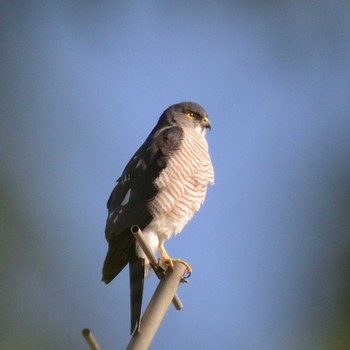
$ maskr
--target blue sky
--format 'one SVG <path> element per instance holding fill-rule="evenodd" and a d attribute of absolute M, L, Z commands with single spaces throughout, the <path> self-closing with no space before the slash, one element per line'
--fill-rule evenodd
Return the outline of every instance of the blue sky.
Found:
<path fill-rule="evenodd" d="M 1 2 L 1 114 L 0 141 L 2 217 L 1 222 L 1 347 L 15 349 L 87 349 L 80 332 L 83 327 L 91 327 L 103 349 L 125 348 L 129 340 L 129 290 L 127 269 L 107 287 L 100 281 L 102 264 L 107 247 L 103 232 L 107 212 L 105 207 L 109 194 L 126 163 L 150 132 L 163 110 L 174 103 L 190 99 L 206 107 L 213 126 L 207 137 L 216 173 L 215 185 L 209 188 L 206 203 L 181 234 L 167 243 L 169 253 L 189 261 L 193 269 L 189 284 L 180 287 L 179 294 L 185 306 L 181 313 L 170 308 L 152 344 L 154 349 L 202 349 L 333 349 L 339 338 L 349 287 L 346 283 L 349 269 L 350 149 L 350 42 L 349 5 L 346 1 L 320 2 L 287 1 L 149 2 L 126 1 L 78 2 Z M 146 302 L 156 286 L 156 278 L 149 278 L 146 287 Z"/>

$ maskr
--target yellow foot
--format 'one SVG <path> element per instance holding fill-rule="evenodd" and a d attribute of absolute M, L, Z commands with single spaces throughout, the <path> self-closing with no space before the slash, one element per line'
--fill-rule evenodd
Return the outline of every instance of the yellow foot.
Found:
<path fill-rule="evenodd" d="M 161 255 L 161 261 L 166 264 L 172 268 L 174 267 L 174 261 L 178 261 L 186 266 L 187 270 L 187 277 L 189 277 L 192 273 L 192 269 L 190 265 L 185 261 L 179 258 L 170 258 L 164 247 L 165 246 L 160 246 L 159 249 L 159 251 Z"/>
<path fill-rule="evenodd" d="M 188 274 L 191 275 L 192 273 L 192 269 L 188 262 L 185 261 L 179 258 L 176 258 L 171 260 L 176 261 L 177 261 L 181 263 L 186 266 Z"/>

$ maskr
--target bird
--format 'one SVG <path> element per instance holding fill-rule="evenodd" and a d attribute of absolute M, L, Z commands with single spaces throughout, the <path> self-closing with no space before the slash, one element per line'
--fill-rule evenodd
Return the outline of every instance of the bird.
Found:
<path fill-rule="evenodd" d="M 108 250 L 103 264 L 102 275 L 102 281 L 106 284 L 110 283 L 129 263 L 130 297 L 130 332 L 140 331 L 140 323 L 144 282 L 145 277 L 150 274 L 151 269 L 148 260 L 131 232 L 131 227 L 137 225 L 142 231 L 147 244 L 155 253 L 159 252 L 162 262 L 173 267 L 173 259 L 169 257 L 164 247 L 164 242 L 180 232 L 199 209 L 205 199 L 208 184 L 214 184 L 214 171 L 206 138 L 206 131 L 212 127 L 207 113 L 202 106 L 194 102 L 182 102 L 171 105 L 161 115 L 157 123 L 146 139 L 127 164 L 110 195 L 107 204 L 108 214 L 106 222 L 105 237 L 108 243 Z M 184 262 L 190 271 L 190 266 Z"/>

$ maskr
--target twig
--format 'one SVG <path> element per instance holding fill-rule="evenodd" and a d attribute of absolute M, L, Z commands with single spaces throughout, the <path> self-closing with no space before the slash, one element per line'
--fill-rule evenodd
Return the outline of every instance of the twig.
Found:
<path fill-rule="evenodd" d="M 174 296 L 182 277 L 186 270 L 186 266 L 180 262 L 175 260 L 173 269 L 167 269 L 165 276 L 160 282 L 147 307 L 141 319 L 142 328 L 140 332 L 135 331 L 126 350 L 146 350 L 149 346 Z"/>
<path fill-rule="evenodd" d="M 150 262 L 150 263 L 158 278 L 161 279 L 163 278 L 165 272 L 164 268 L 162 271 L 159 270 L 163 268 L 159 265 L 159 260 L 152 250 L 150 249 L 145 241 L 144 237 L 142 232 L 138 226 L 135 225 L 131 227 L 131 231 L 140 245 L 145 254 Z M 177 310 L 181 310 L 183 307 L 183 305 L 179 297 L 175 294 L 173 299 L 172 301 L 174 306 Z"/>
<path fill-rule="evenodd" d="M 172 302 L 177 310 L 181 310 L 183 306 L 182 302 L 176 294 L 176 291 L 180 282 L 186 282 L 186 280 L 183 276 L 187 268 L 181 261 L 174 260 L 174 267 L 165 269 L 160 263 L 156 255 L 149 249 L 141 231 L 138 226 L 133 226 L 131 230 L 150 262 L 152 267 L 160 281 L 141 319 L 142 326 L 141 331 L 135 331 L 128 345 L 127 350 L 147 350 L 172 300 Z M 82 333 L 91 350 L 102 350 L 93 335 L 89 329 L 85 328 Z"/>
<path fill-rule="evenodd" d="M 91 350 L 101 350 L 101 349 L 97 342 L 92 333 L 88 328 L 84 328 L 82 331 L 82 334 L 89 346 Z"/>

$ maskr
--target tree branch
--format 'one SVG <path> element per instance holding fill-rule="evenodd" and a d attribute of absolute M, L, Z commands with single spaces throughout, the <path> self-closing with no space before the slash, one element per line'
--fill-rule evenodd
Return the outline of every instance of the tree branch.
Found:
<path fill-rule="evenodd" d="M 88 328 L 85 328 L 82 330 L 82 334 L 89 346 L 91 350 L 101 350 L 101 349 L 96 340 L 91 332 Z"/>
<path fill-rule="evenodd" d="M 180 262 L 175 260 L 173 269 L 167 269 L 165 276 L 160 282 L 147 307 L 141 319 L 141 328 L 140 332 L 135 331 L 127 347 L 127 350 L 147 350 L 154 336 L 157 331 L 162 320 L 175 294 L 182 277 L 186 270 L 186 266 Z"/>
<path fill-rule="evenodd" d="M 150 262 L 152 267 L 160 281 L 141 319 L 141 331 L 135 331 L 127 347 L 127 350 L 147 350 L 154 337 L 167 310 L 172 301 L 177 310 L 181 310 L 183 305 L 176 292 L 180 282 L 186 282 L 186 279 L 183 277 L 188 267 L 180 261 L 175 259 L 173 268 L 167 268 L 162 265 L 156 255 L 150 250 L 145 241 L 142 232 L 138 226 L 133 226 L 131 230 Z M 101 350 L 97 342 L 89 329 L 85 328 L 82 333 L 91 350 Z"/>
<path fill-rule="evenodd" d="M 160 266 L 159 261 L 159 260 L 152 250 L 150 249 L 145 241 L 144 237 L 142 232 L 138 226 L 135 225 L 131 227 L 131 231 L 140 245 L 145 254 L 150 262 L 151 265 L 155 273 L 160 280 L 162 279 L 165 273 L 165 269 Z M 183 307 L 183 305 L 179 297 L 175 294 L 173 299 L 172 301 L 174 306 L 177 310 L 181 310 Z M 182 279 L 183 282 L 186 282 L 186 279 Z"/>

